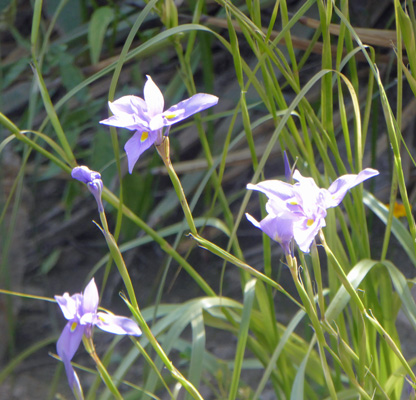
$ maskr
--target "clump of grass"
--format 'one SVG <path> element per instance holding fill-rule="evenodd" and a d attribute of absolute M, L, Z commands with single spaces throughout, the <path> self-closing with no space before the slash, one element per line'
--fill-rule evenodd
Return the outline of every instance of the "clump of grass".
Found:
<path fill-rule="evenodd" d="M 415 20 L 413 5 L 393 2 L 389 29 L 368 30 L 356 24 L 349 2 L 307 1 L 296 7 L 285 2 L 195 2 L 179 5 L 172 0 L 147 2 L 141 5 L 109 2 L 105 5 L 61 1 L 55 8 L 36 0 L 26 14 L 31 16 L 31 31 L 24 30 L 14 1 L 1 12 L 7 49 L 17 48 L 16 52 L 2 52 L 2 99 L 0 155 L 10 150 L 21 157 L 20 169 L 3 203 L 0 222 L 4 236 L 0 273 L 3 294 L 7 294 L 9 336 L 15 336 L 20 316 L 11 311 L 14 296 L 50 302 L 63 269 L 62 248 L 55 246 L 53 256 L 44 255 L 37 279 L 45 284 L 45 297 L 19 293 L 12 278 L 11 237 L 24 185 L 44 195 L 46 182 L 54 182 L 60 193 L 45 203 L 60 203 L 59 232 L 68 232 L 67 227 L 85 225 L 85 215 L 77 220 L 80 208 L 93 202 L 69 176 L 75 165 L 86 165 L 100 172 L 104 183 L 99 229 L 94 237 L 100 244 L 87 265 L 70 269 L 79 291 L 93 275 L 102 280 L 102 298 L 108 300 L 114 281 L 122 282 L 121 297 L 146 335 L 120 347 L 117 339 L 93 354 L 98 371 L 74 363 L 86 375 L 96 375 L 85 388 L 85 398 L 180 398 L 204 398 L 259 399 L 267 391 L 278 399 L 365 398 L 399 399 L 414 392 L 413 356 L 406 353 L 398 321 L 399 311 L 405 314 L 409 330 L 416 329 L 416 306 L 411 293 L 416 244 L 416 228 L 411 207 L 413 195 L 409 171 L 415 164 L 412 157 L 413 143 L 406 133 L 416 93 Z M 266 217 L 266 198 L 260 197 L 260 208 L 245 185 L 271 179 L 283 179 L 283 150 L 303 176 L 313 178 L 319 187 L 326 188 L 340 175 L 356 174 L 368 167 L 377 168 L 381 174 L 365 187 L 352 188 L 340 207 L 328 209 L 325 226 L 308 253 L 283 254 L 278 244 L 245 223 L 245 213 Z M 108 117 L 106 104 L 126 95 L 141 96 L 146 75 L 151 75 L 165 94 L 166 108 L 201 91 L 219 96 L 219 105 L 169 130 L 169 139 L 156 144 L 158 152 L 143 155 L 130 176 L 123 147 L 130 136 L 128 130 L 102 127 L 98 122 Z M 17 341 L 0 376 L 0 383 L 15 373 L 28 356 L 48 349 L 52 339 L 41 339 L 27 348 Z M 54 311 L 49 333 L 57 337 L 62 322 Z M 44 397 L 61 396 L 57 377 Z M 183 285 L 173 304 L 164 301 Z M 400 217 L 391 205 L 402 204 Z M 79 228 L 77 235 L 94 235 Z M 399 252 L 404 257 L 388 259 Z M 141 293 L 148 293 L 147 304 Z"/>

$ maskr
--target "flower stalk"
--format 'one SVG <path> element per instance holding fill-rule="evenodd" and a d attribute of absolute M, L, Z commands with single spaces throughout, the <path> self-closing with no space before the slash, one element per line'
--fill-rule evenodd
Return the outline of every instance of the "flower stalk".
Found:
<path fill-rule="evenodd" d="M 336 274 L 337 273 L 338 277 L 345 288 L 357 305 L 360 311 L 364 316 L 366 310 L 364 305 L 353 286 L 352 286 L 345 273 L 342 267 L 325 240 L 325 237 L 321 229 L 320 234 L 320 238 L 323 246 L 328 257 L 332 261 L 332 265 L 335 269 Z"/>
<path fill-rule="evenodd" d="M 174 365 L 166 354 L 156 338 L 155 337 L 152 332 L 146 321 L 142 315 L 139 308 L 135 309 L 123 296 L 123 298 L 130 310 L 133 315 L 138 322 L 144 334 L 160 358 L 163 362 L 165 366 L 174 378 L 174 379 L 178 381 L 195 400 L 204 400 L 201 395 L 192 383 L 188 381 Z"/>
<path fill-rule="evenodd" d="M 287 254 L 286 259 L 294 282 L 299 295 L 305 308 L 305 310 L 310 319 L 316 335 L 317 339 L 321 363 L 323 371 L 331 398 L 335 400 L 338 399 L 328 363 L 326 357 L 325 348 L 327 345 L 322 327 L 320 323 L 316 308 L 312 300 L 310 299 L 301 279 L 299 273 L 299 267 L 297 263 L 297 259 L 289 254 Z"/>
<path fill-rule="evenodd" d="M 108 104 L 113 115 L 104 120 L 100 121 L 101 124 L 127 129 L 134 132 L 132 137 L 127 141 L 124 147 L 127 155 L 129 171 L 131 174 L 135 164 L 143 152 L 150 148 L 152 145 L 159 146 L 168 135 L 171 125 L 179 122 L 199 112 L 216 105 L 218 101 L 218 97 L 204 93 L 199 93 L 175 105 L 164 111 L 164 96 L 158 87 L 148 74 L 146 83 L 143 90 L 144 98 L 133 96 L 124 96 Z"/>
<path fill-rule="evenodd" d="M 92 341 L 93 327 L 96 326 L 105 331 L 119 335 L 126 335 L 141 336 L 141 331 L 135 321 L 128 318 L 98 311 L 99 297 L 97 286 L 93 277 L 86 287 L 83 293 L 77 293 L 71 296 L 66 292 L 62 296 L 56 295 L 55 299 L 61 310 L 64 316 L 68 321 L 59 338 L 56 346 L 58 354 L 64 365 L 69 385 L 77 399 L 82 399 L 84 398 L 81 384 L 77 375 L 71 364 L 71 361 L 75 354 L 82 340 L 86 346 L 86 348 L 96 361 L 98 369 L 102 375 L 107 381 L 111 379 L 101 367 L 101 363 L 96 355 Z"/>
<path fill-rule="evenodd" d="M 115 399 L 120 400 L 124 400 L 114 383 L 112 379 L 107 370 L 96 353 L 94 344 L 91 337 L 83 336 L 83 343 L 86 350 L 94 361 L 96 365 L 98 371 L 103 381 L 107 387 L 113 395 Z"/>
<path fill-rule="evenodd" d="M 197 230 L 193 218 L 192 213 L 189 206 L 182 186 L 178 176 L 175 171 L 171 162 L 170 155 L 170 147 L 169 138 L 165 137 L 161 144 L 156 146 L 157 151 L 162 159 L 167 170 L 175 191 L 178 197 L 183 211 L 187 222 L 192 234 L 197 235 Z"/>
<path fill-rule="evenodd" d="M 109 231 L 107 226 L 106 229 L 99 227 L 103 234 L 107 243 L 111 255 L 115 263 L 122 278 L 131 302 L 135 309 L 139 310 L 139 308 L 135 293 L 128 271 L 121 253 L 119 248 L 112 234 Z"/>

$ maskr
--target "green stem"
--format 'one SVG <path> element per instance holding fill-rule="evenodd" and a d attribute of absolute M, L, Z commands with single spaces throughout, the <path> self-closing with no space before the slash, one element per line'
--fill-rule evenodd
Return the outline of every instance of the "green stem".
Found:
<path fill-rule="evenodd" d="M 318 301 L 320 312 L 321 319 L 325 318 L 325 301 L 323 293 L 323 289 L 322 276 L 319 256 L 316 245 L 316 242 L 314 241 L 312 246 L 311 253 L 312 263 L 315 279 L 317 286 L 318 297 Z"/>
<path fill-rule="evenodd" d="M 124 400 L 117 388 L 114 384 L 111 377 L 105 367 L 102 363 L 97 354 L 91 337 L 87 338 L 84 334 L 83 339 L 84 346 L 86 350 L 93 359 L 96 365 L 98 371 L 103 381 L 107 387 L 111 392 L 115 398 L 119 400 Z"/>
<path fill-rule="evenodd" d="M 197 235 L 197 232 L 193 218 L 193 217 L 180 181 L 174 169 L 170 159 L 170 149 L 169 138 L 165 137 L 162 143 L 156 146 L 156 148 L 165 165 L 174 188 L 179 200 L 189 227 L 193 235 Z"/>
<path fill-rule="evenodd" d="M 192 383 L 187 380 L 176 368 L 170 360 L 157 340 L 154 336 L 151 330 L 146 321 L 142 315 L 139 308 L 134 307 L 125 299 L 127 305 L 135 318 L 138 322 L 143 332 L 158 355 L 165 365 L 165 366 L 175 379 L 182 384 L 182 385 L 193 398 L 197 400 L 203 400 L 203 398 L 196 388 L 194 387 Z"/>
<path fill-rule="evenodd" d="M 22 132 L 16 125 L 7 118 L 4 114 L 0 113 L 0 124 L 2 125 L 14 135 L 17 139 L 26 144 L 53 162 L 65 172 L 70 173 L 72 168 L 63 162 L 51 153 L 39 145 L 24 134 Z"/>
<path fill-rule="evenodd" d="M 286 259 L 294 282 L 305 309 L 311 321 L 316 334 L 322 367 L 331 398 L 335 400 L 338 398 L 336 392 L 326 357 L 325 348 L 327 345 L 322 327 L 319 320 L 315 307 L 308 295 L 299 276 L 299 270 L 296 258 L 287 255 Z"/>
<path fill-rule="evenodd" d="M 209 296 L 216 296 L 215 292 L 195 269 L 163 238 L 127 207 L 123 203 L 122 209 L 125 216 L 134 223 L 148 235 L 157 243 L 159 244 L 162 250 L 178 262 L 184 269 L 195 281 L 202 290 Z M 118 198 L 104 186 L 102 198 L 115 207 L 119 206 L 120 202 Z"/>
<path fill-rule="evenodd" d="M 261 280 L 279 291 L 284 294 L 297 305 L 301 308 L 304 307 L 295 299 L 279 284 L 275 281 L 249 265 L 240 260 L 225 250 L 198 235 L 192 237 L 198 242 L 201 247 L 205 248 L 209 251 L 218 256 L 224 260 L 234 265 L 247 272 L 253 276 Z"/>
<path fill-rule="evenodd" d="M 101 223 L 103 228 L 105 232 L 109 232 L 108 224 L 107 221 L 106 216 L 104 211 L 100 211 L 102 212 L 99 212 L 100 218 Z"/>
<path fill-rule="evenodd" d="M 113 236 L 109 231 L 104 211 L 100 212 L 100 218 L 103 224 L 103 227 L 98 226 L 102 232 L 105 238 L 112 257 L 117 266 L 117 267 L 122 278 L 130 299 L 130 300 L 134 307 L 138 309 L 138 305 L 134 290 L 128 271 L 121 253 L 116 241 Z"/>
<path fill-rule="evenodd" d="M 323 245 L 325 249 L 327 255 L 332 262 L 333 260 L 332 266 L 335 267 L 335 272 L 337 273 L 338 277 L 345 288 L 352 298 L 356 303 L 361 313 L 364 314 L 365 312 L 365 307 L 361 300 L 356 291 L 349 281 L 345 273 L 337 259 L 331 250 L 326 242 L 322 229 L 320 232 L 320 238 Z"/>

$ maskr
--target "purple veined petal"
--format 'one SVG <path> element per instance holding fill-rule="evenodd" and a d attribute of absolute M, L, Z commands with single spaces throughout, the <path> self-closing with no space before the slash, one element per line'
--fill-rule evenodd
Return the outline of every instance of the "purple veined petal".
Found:
<path fill-rule="evenodd" d="M 162 114 L 163 119 L 161 120 L 159 119 L 155 121 L 151 120 L 150 125 L 151 129 L 154 130 L 159 129 L 163 126 L 169 126 L 185 119 L 192 115 L 211 107 L 218 103 L 218 97 L 210 94 L 200 93 L 194 95 L 188 99 L 182 101 L 175 105 L 171 107 Z M 161 125 L 159 124 L 164 123 Z"/>
<path fill-rule="evenodd" d="M 76 399 L 79 400 L 84 399 L 82 388 L 77 374 L 71 364 L 70 360 L 69 360 L 65 357 L 63 358 L 61 357 L 64 364 L 67 377 L 68 383 L 72 390 Z"/>
<path fill-rule="evenodd" d="M 294 171 L 293 178 L 298 182 L 293 185 L 293 189 L 296 194 L 297 202 L 301 205 L 305 215 L 310 216 L 314 216 L 322 211 L 319 210 L 325 207 L 324 197 L 322 194 L 324 190 L 319 188 L 313 178 L 307 177 L 303 177 L 298 170 Z"/>
<path fill-rule="evenodd" d="M 129 173 L 131 174 L 133 170 L 135 164 L 139 158 L 141 154 L 155 143 L 157 139 L 158 132 L 154 131 L 136 131 L 132 137 L 125 144 L 124 148 L 126 152 L 128 160 L 128 165 Z"/>
<path fill-rule="evenodd" d="M 64 365 L 67 377 L 68 382 L 77 400 L 80 399 L 84 399 L 83 394 L 82 388 L 78 377 L 76 373 L 71 364 L 71 360 L 69 359 L 65 353 L 64 353 L 60 355 L 60 356 Z"/>
<path fill-rule="evenodd" d="M 86 325 L 94 325 L 96 321 L 97 317 L 97 313 L 95 312 L 87 312 L 82 315 L 80 319 L 80 324 L 85 326 Z"/>
<path fill-rule="evenodd" d="M 84 400 L 84 397 L 82 387 L 79 380 L 78 376 L 74 369 L 73 369 L 71 365 L 72 371 L 72 386 L 71 388 L 76 399 L 79 400 Z M 67 375 L 68 377 L 68 373 L 67 371 Z"/>
<path fill-rule="evenodd" d="M 86 166 L 78 166 L 74 168 L 73 169 L 71 173 L 72 178 L 84 183 L 87 184 L 97 179 L 101 179 L 101 175 L 98 172 L 91 170 Z"/>
<path fill-rule="evenodd" d="M 303 177 L 299 171 L 295 170 L 292 178 L 298 182 L 293 185 L 294 190 L 298 195 L 304 199 L 311 199 L 312 202 L 319 198 L 321 189 L 317 185 L 314 179 L 310 177 Z"/>
<path fill-rule="evenodd" d="M 293 220 L 289 219 L 278 218 L 272 214 L 267 215 L 263 220 L 259 222 L 254 218 L 250 214 L 246 213 L 246 217 L 253 225 L 261 230 L 269 236 L 273 240 L 279 243 L 287 255 L 291 253 L 290 247 L 290 243 L 293 238 Z"/>
<path fill-rule="evenodd" d="M 85 330 L 85 326 L 80 324 L 75 321 L 68 321 L 61 334 L 57 342 L 57 352 L 59 356 L 62 360 L 67 359 L 71 361 L 80 344 Z"/>
<path fill-rule="evenodd" d="M 269 214 L 273 214 L 279 218 L 290 219 L 298 219 L 300 215 L 304 215 L 303 210 L 300 204 L 298 204 L 296 197 L 292 197 L 285 201 L 280 199 L 279 197 L 270 197 L 266 205 L 266 210 Z"/>
<path fill-rule="evenodd" d="M 141 123 L 148 128 L 150 120 L 151 119 L 147 110 L 147 105 L 144 100 L 138 97 L 132 96 L 130 100 L 132 108 L 136 117 L 137 121 Z"/>
<path fill-rule="evenodd" d="M 136 114 L 139 109 L 146 114 L 147 108 L 146 102 L 141 98 L 136 96 L 130 95 L 121 97 L 113 102 L 108 102 L 109 107 L 111 111 L 114 115 L 125 114 Z"/>
<path fill-rule="evenodd" d="M 325 200 L 326 208 L 334 207 L 340 204 L 349 189 L 350 189 L 366 180 L 379 174 L 379 171 L 369 168 L 362 170 L 359 174 L 350 174 L 344 175 L 340 177 L 333 182 L 328 189 L 325 194 Z"/>
<path fill-rule="evenodd" d="M 164 98 L 162 93 L 158 87 L 153 81 L 151 77 L 147 74 L 147 81 L 144 87 L 144 98 L 146 103 L 148 115 L 151 118 L 163 112 L 164 104 Z"/>
<path fill-rule="evenodd" d="M 151 129 L 149 130 L 156 131 L 163 128 L 165 125 L 165 119 L 163 116 L 163 114 L 158 114 L 152 118 L 149 123 L 149 127 Z"/>
<path fill-rule="evenodd" d="M 96 326 L 105 331 L 108 332 L 119 335 L 125 335 L 140 336 L 142 332 L 141 331 L 136 322 L 129 318 L 125 317 L 108 314 L 109 313 L 99 312 L 97 315 Z"/>
<path fill-rule="evenodd" d="M 314 201 L 319 198 L 321 189 L 317 185 L 314 179 L 310 177 L 303 177 L 299 171 L 300 170 L 295 170 L 292 178 L 298 182 L 293 185 L 295 193 L 303 198 L 308 199 L 313 199 L 310 201 Z"/>
<path fill-rule="evenodd" d="M 77 304 L 76 300 L 74 296 L 69 296 L 69 294 L 64 292 L 63 296 L 61 296 L 55 295 L 54 297 L 62 312 L 67 320 L 71 320 L 77 317 Z"/>
<path fill-rule="evenodd" d="M 94 278 L 93 277 L 86 287 L 83 293 L 82 313 L 83 315 L 89 313 L 95 314 L 97 311 L 98 306 L 99 302 L 99 296 L 97 286 L 96 286 Z"/>
<path fill-rule="evenodd" d="M 100 121 L 100 124 L 102 124 L 130 130 L 135 130 L 143 128 L 148 128 L 148 123 L 146 120 L 140 119 L 138 115 L 134 114 L 117 114 L 119 115 L 114 115 L 104 120 Z"/>
<path fill-rule="evenodd" d="M 279 199 L 282 201 L 286 201 L 293 198 L 296 195 L 291 184 L 278 180 L 267 180 L 261 182 L 257 184 L 252 184 L 250 183 L 246 185 L 247 189 L 259 191 L 263 193 L 270 199 Z"/>
<path fill-rule="evenodd" d="M 294 238 L 299 247 L 301 251 L 305 253 L 309 253 L 311 244 L 318 233 L 320 229 L 326 226 L 325 219 L 322 217 L 318 217 L 314 220 L 308 219 L 305 217 L 304 219 L 296 221 L 293 226 Z"/>

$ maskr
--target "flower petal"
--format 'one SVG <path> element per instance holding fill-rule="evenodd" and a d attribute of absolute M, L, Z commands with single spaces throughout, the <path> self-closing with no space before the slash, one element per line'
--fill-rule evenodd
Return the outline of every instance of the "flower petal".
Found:
<path fill-rule="evenodd" d="M 83 315 L 89 313 L 95 314 L 97 310 L 99 302 L 99 296 L 97 286 L 96 286 L 94 278 L 93 277 L 86 287 L 83 294 L 82 313 Z"/>
<path fill-rule="evenodd" d="M 84 397 L 82 387 L 79 380 L 78 376 L 75 371 L 71 365 L 72 373 L 72 386 L 71 388 L 76 399 L 79 400 L 84 400 Z M 68 375 L 68 370 L 67 372 L 67 377 Z M 67 366 L 66 369 L 67 371 Z"/>
<path fill-rule="evenodd" d="M 151 118 L 163 112 L 164 104 L 164 99 L 163 95 L 157 85 L 153 81 L 151 77 L 147 74 L 147 81 L 144 87 L 144 98 L 146 103 L 148 115 Z"/>
<path fill-rule="evenodd" d="M 148 129 L 150 119 L 147 113 L 147 109 L 146 104 L 143 99 L 135 96 L 124 96 L 114 102 L 109 102 L 109 107 L 114 115 L 99 122 L 102 124 L 133 130 L 144 129 Z"/>
<path fill-rule="evenodd" d="M 269 199 L 286 201 L 294 197 L 295 194 L 293 189 L 293 185 L 279 180 L 268 180 L 255 184 L 247 184 L 247 189 L 259 191 L 265 194 Z"/>
<path fill-rule="evenodd" d="M 100 121 L 100 124 L 102 124 L 116 127 L 120 128 L 124 128 L 130 130 L 136 130 L 143 126 L 142 124 L 138 123 L 136 116 L 131 114 L 126 114 L 122 115 L 114 115 L 104 120 Z"/>
<path fill-rule="evenodd" d="M 269 236 L 273 240 L 279 243 L 282 247 L 286 254 L 290 254 L 290 243 L 293 238 L 293 219 L 287 219 L 279 218 L 271 214 L 267 215 L 260 223 L 254 218 L 250 214 L 246 213 L 247 219 L 255 226 L 261 230 Z"/>
<path fill-rule="evenodd" d="M 122 97 L 118 99 L 113 102 L 108 102 L 109 107 L 111 111 L 114 115 L 125 114 L 135 114 L 139 112 L 142 113 L 147 113 L 147 106 L 145 101 L 141 98 L 136 96 L 128 95 Z"/>
<path fill-rule="evenodd" d="M 293 226 L 294 238 L 299 247 L 301 251 L 305 253 L 309 253 L 311 245 L 315 237 L 318 233 L 320 229 L 326 226 L 325 219 L 318 217 L 310 224 L 311 221 L 306 218 L 296 221 Z"/>
<path fill-rule="evenodd" d="M 97 315 L 97 319 L 96 326 L 105 331 L 115 334 L 121 335 L 126 334 L 124 335 L 140 336 L 142 332 L 136 323 L 132 319 L 120 316 L 111 315 L 111 314 L 100 312 Z"/>
<path fill-rule="evenodd" d="M 71 320 L 75 318 L 77 315 L 77 304 L 76 300 L 74 296 L 69 296 L 69 294 L 64 292 L 63 296 L 57 296 L 59 295 L 54 296 L 54 297 L 62 311 L 64 315 L 64 316 L 67 320 Z"/>
<path fill-rule="evenodd" d="M 61 359 L 65 359 L 72 360 L 72 359 L 80 344 L 84 333 L 85 327 L 75 321 L 68 321 L 61 334 L 57 342 L 57 352 Z"/>
<path fill-rule="evenodd" d="M 171 107 L 162 114 L 162 119 L 159 118 L 150 120 L 150 128 L 153 130 L 159 129 L 164 126 L 169 126 L 185 119 L 192 115 L 204 110 L 217 104 L 218 102 L 218 97 L 208 94 L 203 93 L 196 94 L 188 99 L 184 100 L 177 104 Z"/>
<path fill-rule="evenodd" d="M 58 354 L 63 362 L 64 364 L 67 377 L 69 385 L 71 388 L 77 400 L 78 399 L 84 399 L 81 385 L 78 377 L 76 373 L 71 364 L 71 360 L 65 352 L 60 352 L 58 348 Z"/>
<path fill-rule="evenodd" d="M 86 166 L 78 166 L 74 168 L 73 169 L 71 173 L 72 178 L 84 183 L 87 184 L 94 181 L 95 180 L 100 180 L 102 176 L 98 172 L 91 170 Z"/>
<path fill-rule="evenodd" d="M 348 190 L 368 179 L 379 174 L 379 171 L 369 168 L 362 170 L 358 175 L 353 174 L 349 174 L 341 176 L 332 183 L 326 192 L 330 194 L 325 196 L 325 200 L 326 208 L 334 207 L 340 204 L 346 194 Z"/>
<path fill-rule="evenodd" d="M 127 155 L 128 161 L 128 166 L 130 174 L 132 173 L 135 164 L 139 158 L 142 153 L 154 144 L 157 138 L 157 132 L 151 131 L 136 131 L 134 135 L 127 141 L 124 147 Z"/>

